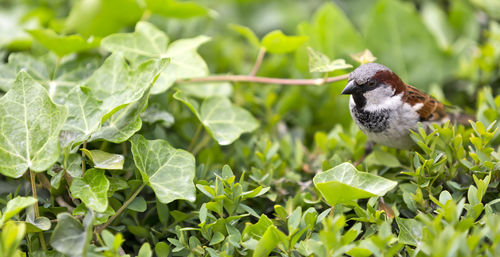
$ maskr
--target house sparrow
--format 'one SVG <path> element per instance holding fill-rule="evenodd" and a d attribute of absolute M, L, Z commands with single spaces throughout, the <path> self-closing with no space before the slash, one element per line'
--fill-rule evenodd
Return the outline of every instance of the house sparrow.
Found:
<path fill-rule="evenodd" d="M 375 63 L 367 63 L 357 68 L 349 75 L 348 82 L 341 94 L 347 94 L 351 95 L 349 104 L 351 116 L 362 131 L 367 135 L 368 139 L 377 143 L 387 146 L 402 149 L 411 149 L 415 144 L 410 135 L 410 130 L 416 130 L 419 121 L 426 127 L 433 123 L 442 123 L 450 119 L 450 115 L 446 111 L 443 104 L 432 97 L 405 83 L 394 73 L 390 69 L 383 65 Z"/>

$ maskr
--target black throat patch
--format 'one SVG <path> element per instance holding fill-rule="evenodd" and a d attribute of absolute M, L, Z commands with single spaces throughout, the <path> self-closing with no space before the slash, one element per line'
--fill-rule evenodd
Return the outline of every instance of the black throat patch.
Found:
<path fill-rule="evenodd" d="M 364 110 L 356 105 L 352 110 L 354 117 L 360 124 L 371 132 L 381 132 L 387 129 L 389 125 L 388 119 L 389 117 L 389 111 L 384 109 L 378 111 L 372 112 Z"/>

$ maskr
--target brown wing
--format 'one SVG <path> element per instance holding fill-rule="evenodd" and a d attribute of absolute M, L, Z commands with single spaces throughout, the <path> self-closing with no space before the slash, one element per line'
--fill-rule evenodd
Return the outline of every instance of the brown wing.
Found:
<path fill-rule="evenodd" d="M 403 96 L 406 102 L 413 106 L 417 104 L 422 104 L 422 106 L 417 112 L 420 116 L 420 121 L 438 121 L 444 119 L 448 115 L 443 104 L 438 101 L 429 95 L 424 93 L 420 91 L 414 87 L 406 84 L 406 90 L 404 96 Z"/>

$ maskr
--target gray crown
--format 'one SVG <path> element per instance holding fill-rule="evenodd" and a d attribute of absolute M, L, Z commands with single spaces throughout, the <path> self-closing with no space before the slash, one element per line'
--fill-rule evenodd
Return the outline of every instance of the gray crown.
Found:
<path fill-rule="evenodd" d="M 385 70 L 391 71 L 390 69 L 385 66 L 381 64 L 375 63 L 368 63 L 360 66 L 350 73 L 349 77 L 349 81 L 354 80 L 357 85 L 362 85 L 368 82 L 377 72 Z"/>

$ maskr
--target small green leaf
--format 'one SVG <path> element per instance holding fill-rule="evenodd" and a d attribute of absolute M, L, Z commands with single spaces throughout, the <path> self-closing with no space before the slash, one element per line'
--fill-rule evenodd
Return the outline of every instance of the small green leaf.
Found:
<path fill-rule="evenodd" d="M 36 203 L 37 203 L 37 199 L 32 197 L 24 197 L 18 196 L 8 201 L 3 214 L 1 217 L 0 223 L 0 227 L 8 220 L 20 212 L 27 207 Z"/>
<path fill-rule="evenodd" d="M 269 255 L 276 246 L 281 243 L 285 243 L 286 245 L 286 235 L 278 229 L 273 225 L 270 225 L 266 230 L 262 237 L 258 242 L 255 248 L 253 255 L 255 257 L 261 257 L 269 256 Z"/>
<path fill-rule="evenodd" d="M 236 24 L 230 24 L 229 27 L 234 31 L 238 33 L 247 39 L 254 47 L 259 48 L 260 46 L 260 42 L 258 38 L 253 31 L 249 28 L 248 27 Z"/>
<path fill-rule="evenodd" d="M 160 202 L 164 203 L 168 203 L 178 199 L 185 199 L 191 201 L 195 201 L 195 187 L 193 181 L 195 174 L 195 159 L 190 153 L 183 150 L 173 148 L 167 141 L 161 140 L 146 140 L 142 135 L 136 135 L 131 138 L 133 156 L 136 167 L 141 173 L 144 182 L 151 186 Z"/>
<path fill-rule="evenodd" d="M 144 243 L 139 250 L 137 257 L 152 257 L 152 251 L 150 246 L 149 243 Z"/>
<path fill-rule="evenodd" d="M 283 34 L 281 30 L 277 30 L 267 33 L 262 40 L 262 45 L 268 52 L 280 54 L 294 51 L 307 41 L 307 37 L 303 36 L 288 36 Z"/>
<path fill-rule="evenodd" d="M 338 59 L 331 61 L 327 56 L 320 52 L 315 50 L 308 46 L 309 66 L 309 72 L 330 72 L 336 70 L 340 70 L 350 68 L 352 68 L 352 65 L 346 63 L 344 59 Z"/>
<path fill-rule="evenodd" d="M 339 203 L 349 203 L 358 199 L 384 195 L 398 184 L 398 183 L 373 174 L 357 171 L 353 165 L 349 163 L 343 163 L 331 169 L 318 174 L 313 179 L 314 185 L 321 193 L 329 205 L 333 206 Z"/>
<path fill-rule="evenodd" d="M 396 221 L 398 225 L 400 232 L 398 236 L 398 241 L 402 243 L 418 247 L 421 243 L 423 236 L 423 224 L 414 219 L 407 219 L 396 217 Z"/>
<path fill-rule="evenodd" d="M 153 13 L 168 17 L 183 19 L 190 18 L 198 16 L 204 16 L 208 14 L 208 9 L 200 4 L 194 2 L 184 1 L 180 2 L 173 0 L 146 0 L 146 8 Z"/>
<path fill-rule="evenodd" d="M 59 158 L 60 149 L 58 138 L 67 116 L 67 108 L 53 103 L 45 89 L 31 78 L 26 72 L 21 71 L 18 76 L 12 87 L 0 100 L 0 158 L 2 162 L 0 165 L 0 173 L 6 176 L 16 178 L 21 176 L 29 169 L 38 172 L 46 170 Z"/>
<path fill-rule="evenodd" d="M 370 165 L 379 165 L 389 167 L 401 167 L 401 164 L 397 158 L 393 155 L 387 152 L 376 149 L 370 154 L 369 154 L 365 160 L 366 163 Z"/>
<path fill-rule="evenodd" d="M 124 160 L 124 156 L 119 154 L 115 154 L 109 153 L 99 150 L 89 150 L 82 148 L 81 151 L 93 162 L 94 166 L 94 168 L 112 170 L 122 170 L 123 168 Z"/>
<path fill-rule="evenodd" d="M 8 221 L 2 228 L 0 235 L 0 250 L 3 256 L 11 256 L 20 257 L 24 255 L 16 255 L 15 253 L 18 249 L 18 248 L 24 237 L 26 230 L 25 223 L 17 223 L 12 221 Z"/>
<path fill-rule="evenodd" d="M 27 208 L 26 213 L 26 220 L 27 230 L 26 228 L 27 233 L 32 233 L 44 231 L 48 230 L 51 228 L 51 224 L 50 220 L 46 217 L 42 216 L 35 218 L 35 211 L 33 205 L 32 205 Z"/>
<path fill-rule="evenodd" d="M 142 197 L 137 197 L 129 204 L 131 205 L 127 206 L 127 209 L 129 209 L 133 211 L 139 212 L 143 212 L 147 209 L 147 205 L 146 200 Z"/>
<path fill-rule="evenodd" d="M 55 53 L 60 57 L 73 53 L 84 51 L 97 47 L 99 45 L 99 41 L 92 37 L 86 40 L 80 35 L 69 35 L 65 36 L 56 34 L 53 30 L 49 29 L 38 29 L 34 30 L 28 30 L 29 35 L 30 34 L 45 47 Z"/>
<path fill-rule="evenodd" d="M 151 94 L 158 94 L 163 92 L 170 88 L 177 79 L 199 77 L 208 75 L 208 67 L 202 58 L 197 52 L 197 48 L 209 40 L 207 36 L 200 36 L 193 38 L 181 39 L 174 42 L 167 47 L 168 42 L 168 38 L 165 33 L 155 27 L 151 24 L 146 22 L 138 22 L 134 33 L 128 33 L 114 34 L 107 37 L 102 40 L 102 46 L 109 51 L 122 53 L 133 63 L 139 63 L 152 58 L 170 58 L 170 63 L 167 70 L 166 68 L 156 82 L 152 90 Z"/>
<path fill-rule="evenodd" d="M 155 245 L 155 252 L 158 257 L 168 257 L 169 253 L 170 253 L 170 249 L 169 245 L 164 242 L 160 242 Z"/>
<path fill-rule="evenodd" d="M 103 170 L 95 169 L 89 169 L 84 174 L 83 178 L 76 178 L 72 181 L 70 189 L 73 197 L 81 199 L 85 204 L 89 208 L 98 212 L 102 212 L 106 211 L 108 204 L 107 192 L 109 188 L 109 182 L 106 177 Z"/>
<path fill-rule="evenodd" d="M 50 245 L 59 252 L 71 257 L 86 256 L 90 241 L 92 238 L 92 233 L 93 215 L 90 210 L 83 220 L 83 225 L 75 218 L 68 213 L 61 213 L 57 215 L 58 222 L 52 234 L 50 241 Z"/>
<path fill-rule="evenodd" d="M 197 101 L 184 95 L 182 92 L 179 91 L 174 94 L 174 98 L 186 104 L 197 117 L 212 136 L 220 145 L 228 145 L 230 144 L 240 137 L 241 134 L 254 131 L 259 125 L 258 121 L 247 111 L 231 103 L 227 98 L 219 97 L 211 97 L 203 101 L 203 102 L 200 108 Z"/>

